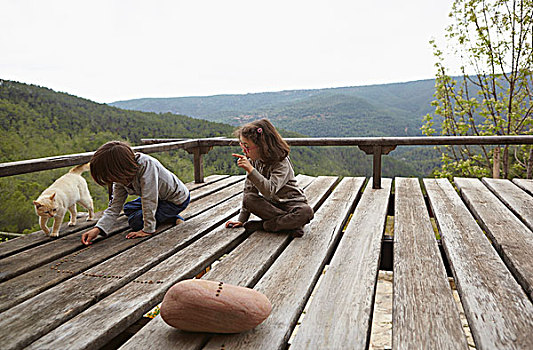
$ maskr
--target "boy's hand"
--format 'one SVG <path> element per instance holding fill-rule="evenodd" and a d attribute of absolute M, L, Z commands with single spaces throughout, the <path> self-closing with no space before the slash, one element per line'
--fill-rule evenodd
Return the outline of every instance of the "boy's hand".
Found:
<path fill-rule="evenodd" d="M 100 231 L 97 227 L 93 227 L 93 228 L 86 232 L 82 234 L 82 236 L 81 240 L 83 244 L 88 245 L 92 244 L 92 240 L 93 240 L 99 235 Z"/>
<path fill-rule="evenodd" d="M 238 158 L 237 163 L 238 166 L 244 169 L 247 173 L 251 173 L 253 170 L 254 169 L 247 157 L 243 155 L 234 153 L 231 155 L 237 158 Z"/>
<path fill-rule="evenodd" d="M 128 233 L 126 236 L 127 239 L 134 238 L 138 238 L 150 236 L 152 235 L 151 233 L 147 233 L 142 230 L 138 230 L 140 231 L 132 232 Z"/>
<path fill-rule="evenodd" d="M 226 228 L 233 228 L 242 227 L 243 225 L 243 223 L 239 221 L 228 221 L 225 225 Z"/>

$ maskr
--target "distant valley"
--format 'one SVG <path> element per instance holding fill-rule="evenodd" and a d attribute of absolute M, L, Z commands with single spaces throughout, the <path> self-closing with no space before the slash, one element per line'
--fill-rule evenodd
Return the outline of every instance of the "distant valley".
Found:
<path fill-rule="evenodd" d="M 435 87 L 435 79 L 430 79 L 403 83 L 310 90 L 297 90 L 236 95 L 221 95 L 200 97 L 148 98 L 114 102 L 110 104 L 119 108 L 160 113 L 175 113 L 236 126 L 265 117 L 273 121 L 277 127 L 290 131 L 314 137 L 352 137 L 421 136 L 422 117 L 435 111 L 431 104 Z M 434 148 L 427 147 L 399 147 L 384 158 L 385 162 L 395 160 L 401 169 L 396 174 L 428 176 L 434 168 L 440 165 L 440 155 Z M 386 168 L 391 170 L 389 163 Z M 433 126 L 438 129 L 438 125 Z"/>
<path fill-rule="evenodd" d="M 273 121 L 278 127 L 310 136 L 318 137 L 393 136 L 410 136 L 419 135 L 423 116 L 435 110 L 430 104 L 433 99 L 435 81 L 431 79 L 404 83 L 308 90 L 297 90 L 236 95 L 221 95 L 200 97 L 146 98 L 114 102 L 109 105 L 121 108 L 149 112 L 182 114 L 197 118 L 234 125 L 240 125 L 253 120 L 265 117 Z"/>

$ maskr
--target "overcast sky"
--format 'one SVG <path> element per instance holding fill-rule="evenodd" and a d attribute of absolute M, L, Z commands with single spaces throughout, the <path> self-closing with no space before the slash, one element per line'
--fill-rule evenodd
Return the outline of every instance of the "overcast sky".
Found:
<path fill-rule="evenodd" d="M 145 97 L 177 97 L 366 85 L 434 78 L 435 70 L 430 38 L 442 41 L 452 0 L 320 0 L 263 0 L 204 0 L 88 1 L 66 0 L 0 0 L 0 78 L 35 84 L 103 103 Z"/>

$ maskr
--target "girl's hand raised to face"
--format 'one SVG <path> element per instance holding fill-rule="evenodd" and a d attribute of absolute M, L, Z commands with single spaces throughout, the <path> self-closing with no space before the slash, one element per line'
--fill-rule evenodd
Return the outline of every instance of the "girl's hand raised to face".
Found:
<path fill-rule="evenodd" d="M 243 155 L 234 153 L 231 155 L 237 158 L 237 165 L 245 170 L 247 173 L 251 173 L 253 170 L 254 169 L 247 157 Z"/>

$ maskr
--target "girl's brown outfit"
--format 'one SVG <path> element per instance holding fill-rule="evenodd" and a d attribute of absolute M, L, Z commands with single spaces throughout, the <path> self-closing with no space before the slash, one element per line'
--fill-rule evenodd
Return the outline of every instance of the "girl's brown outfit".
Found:
<path fill-rule="evenodd" d="M 259 160 L 250 161 L 254 169 L 246 178 L 243 197 L 243 202 L 238 221 L 245 223 L 252 213 L 264 220 L 263 227 L 266 231 L 276 232 L 281 231 L 299 229 L 309 222 L 314 217 L 313 209 L 307 204 L 307 200 L 302 190 L 298 187 L 293 168 L 288 156 L 281 161 L 273 164 L 266 164 Z"/>

